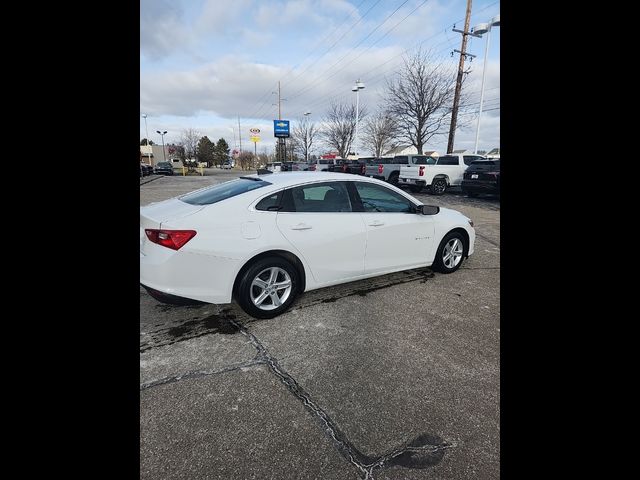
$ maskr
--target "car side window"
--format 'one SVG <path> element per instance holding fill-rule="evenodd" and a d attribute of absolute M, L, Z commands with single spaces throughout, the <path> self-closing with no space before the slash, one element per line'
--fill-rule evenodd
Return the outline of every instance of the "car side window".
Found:
<path fill-rule="evenodd" d="M 445 155 L 447 156 L 442 156 L 438 158 L 437 165 L 459 165 L 459 161 L 457 156 L 453 156 Z"/>
<path fill-rule="evenodd" d="M 292 188 L 285 191 L 285 196 L 283 200 L 283 207 L 281 211 L 290 212 L 318 213 L 327 212 L 353 212 L 347 188 L 346 182 L 322 182 Z"/>
<path fill-rule="evenodd" d="M 413 213 L 415 209 L 414 205 L 402 195 L 387 188 L 376 184 L 365 182 L 354 182 L 358 193 L 362 202 L 365 212 L 381 212 L 404 213 Z"/>
<path fill-rule="evenodd" d="M 256 205 L 255 209 L 261 211 L 275 211 L 279 210 L 280 200 L 282 195 L 282 191 L 281 191 L 267 197 L 263 199 Z"/>

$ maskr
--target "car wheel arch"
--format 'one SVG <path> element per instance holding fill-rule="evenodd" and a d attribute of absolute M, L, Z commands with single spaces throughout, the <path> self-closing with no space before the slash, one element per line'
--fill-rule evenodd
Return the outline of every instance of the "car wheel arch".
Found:
<path fill-rule="evenodd" d="M 457 227 L 450 230 L 445 233 L 442 238 L 444 238 L 448 235 L 452 233 L 456 232 L 460 233 L 463 237 L 464 241 L 463 250 L 463 258 L 468 258 L 469 247 L 470 245 L 470 240 L 469 233 L 463 227 Z"/>
<path fill-rule="evenodd" d="M 448 187 L 449 185 L 450 187 L 450 182 L 449 177 L 445 174 L 438 174 L 434 176 L 432 180 L 432 183 L 436 180 L 440 179 L 444 179 Z"/>
<path fill-rule="evenodd" d="M 279 257 L 290 262 L 297 270 L 301 283 L 299 291 L 301 293 L 305 291 L 306 285 L 306 274 L 304 265 L 297 255 L 285 250 L 269 250 L 257 254 L 247 260 L 238 271 L 234 280 L 232 293 L 234 297 L 237 293 L 237 290 L 241 279 L 246 270 L 255 262 L 263 258 L 270 257 Z"/>

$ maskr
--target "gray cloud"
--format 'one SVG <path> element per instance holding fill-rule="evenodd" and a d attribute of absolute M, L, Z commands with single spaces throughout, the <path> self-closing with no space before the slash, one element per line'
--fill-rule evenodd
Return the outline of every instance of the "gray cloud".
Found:
<path fill-rule="evenodd" d="M 183 9 L 181 3 L 170 0 L 141 0 L 140 9 L 140 44 L 141 54 L 152 60 L 160 59 L 172 52 L 182 49 L 191 42 L 189 31 L 183 20 Z"/>

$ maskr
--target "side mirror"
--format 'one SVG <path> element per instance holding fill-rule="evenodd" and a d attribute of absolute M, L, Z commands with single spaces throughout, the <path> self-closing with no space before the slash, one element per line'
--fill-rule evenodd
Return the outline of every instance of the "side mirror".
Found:
<path fill-rule="evenodd" d="M 435 215 L 439 213 L 440 209 L 441 208 L 437 206 L 425 205 L 418 205 L 416 209 L 416 213 L 424 215 Z"/>

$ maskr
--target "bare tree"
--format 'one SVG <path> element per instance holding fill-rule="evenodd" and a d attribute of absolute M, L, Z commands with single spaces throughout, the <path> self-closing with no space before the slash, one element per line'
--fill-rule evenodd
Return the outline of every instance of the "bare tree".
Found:
<path fill-rule="evenodd" d="M 298 126 L 294 127 L 292 131 L 292 139 L 295 140 L 295 144 L 302 157 L 306 160 L 308 159 L 314 143 L 319 132 L 315 124 L 309 121 L 307 116 L 300 120 L 299 119 Z"/>
<path fill-rule="evenodd" d="M 446 134 L 447 119 L 450 117 L 456 82 L 456 73 L 454 68 L 446 65 L 442 60 L 437 60 L 429 53 L 425 53 L 420 50 L 413 55 L 404 59 L 404 67 L 393 77 L 387 81 L 386 90 L 386 105 L 388 110 L 399 124 L 400 130 L 400 137 L 411 143 L 417 150 L 419 154 L 423 154 L 423 148 L 434 135 Z"/>
<path fill-rule="evenodd" d="M 183 163 L 190 168 L 194 168 L 196 164 L 195 159 L 196 157 L 198 144 L 200 140 L 200 134 L 195 130 L 191 128 L 182 131 L 180 139 L 181 146 L 184 148 L 185 160 L 183 160 Z"/>
<path fill-rule="evenodd" d="M 238 162 L 242 170 L 249 170 L 255 168 L 255 163 L 256 158 L 253 153 L 247 151 L 243 151 L 238 157 Z"/>
<path fill-rule="evenodd" d="M 400 130 L 397 122 L 388 110 L 379 110 L 375 115 L 365 122 L 362 138 L 363 144 L 369 149 L 374 152 L 375 157 L 380 157 L 388 150 L 397 146 L 398 144 L 397 138 L 400 134 Z"/>
<path fill-rule="evenodd" d="M 321 134 L 326 144 L 332 149 L 336 150 L 341 158 L 345 158 L 349 154 L 354 139 L 356 119 L 356 106 L 333 102 L 329 105 L 329 110 L 324 120 L 325 125 Z M 360 107 L 359 120 L 363 120 L 366 116 L 366 107 Z"/>

